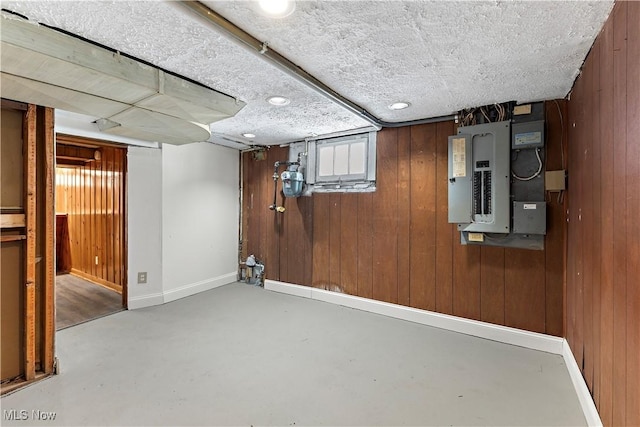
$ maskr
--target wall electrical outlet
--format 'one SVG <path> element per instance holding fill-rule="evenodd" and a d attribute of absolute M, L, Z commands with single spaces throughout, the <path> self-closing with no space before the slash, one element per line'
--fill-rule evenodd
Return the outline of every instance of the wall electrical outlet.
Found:
<path fill-rule="evenodd" d="M 146 284 L 147 282 L 147 272 L 138 272 L 138 276 L 137 281 L 138 284 Z"/>
<path fill-rule="evenodd" d="M 95 256 L 95 265 L 99 265 L 99 260 L 98 256 Z"/>

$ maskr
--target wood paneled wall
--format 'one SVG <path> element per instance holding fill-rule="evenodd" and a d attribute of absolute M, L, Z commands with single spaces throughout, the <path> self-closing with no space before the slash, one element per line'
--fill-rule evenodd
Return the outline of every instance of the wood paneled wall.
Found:
<path fill-rule="evenodd" d="M 567 315 L 567 338 L 600 413 L 604 425 L 640 425 L 640 80 L 640 3 L 619 1 L 616 5 L 586 60 L 582 73 L 576 82 L 569 101 L 570 137 L 570 215 L 568 240 Z"/>
<path fill-rule="evenodd" d="M 70 241 L 72 273 L 76 274 L 117 290 L 121 291 L 126 279 L 125 258 L 125 173 L 126 149 L 108 146 L 99 147 L 102 159 L 90 162 L 84 166 L 56 168 L 56 213 L 68 215 L 68 233 Z M 58 142 L 73 143 L 78 141 L 70 141 L 58 135 Z"/>
<path fill-rule="evenodd" d="M 548 231 L 545 251 L 493 248 L 461 245 L 453 225 L 447 222 L 447 136 L 454 134 L 454 123 L 443 123 L 384 130 L 379 133 L 377 147 L 377 191 L 373 193 L 349 194 L 322 194 L 286 200 L 286 212 L 278 215 L 268 209 L 273 197 L 273 163 L 288 158 L 286 148 L 271 148 L 266 161 L 254 161 L 250 153 L 243 154 L 243 258 L 252 253 L 265 262 L 267 278 L 326 289 L 360 296 L 559 336 L 563 335 L 564 225 L 564 208 L 554 198 L 549 201 Z M 554 103 L 547 103 L 547 170 L 561 169 L 561 139 L 563 135 L 560 116 Z M 566 104 L 562 100 L 558 104 L 566 119 Z"/>

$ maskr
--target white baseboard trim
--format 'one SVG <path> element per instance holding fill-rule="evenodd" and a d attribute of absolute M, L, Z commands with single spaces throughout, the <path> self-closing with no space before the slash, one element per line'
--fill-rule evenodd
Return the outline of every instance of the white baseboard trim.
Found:
<path fill-rule="evenodd" d="M 566 339 L 483 322 L 374 300 L 293 284 L 271 280 L 265 280 L 265 289 L 272 291 L 326 302 L 439 328 L 504 343 L 555 354 L 562 356 L 564 360 L 585 417 L 589 426 L 601 427 L 602 423 L 590 393 Z"/>
<path fill-rule="evenodd" d="M 129 310 L 133 310 L 153 306 L 160 305 L 164 303 L 164 298 L 162 293 L 156 293 L 154 294 L 145 295 L 137 297 L 131 297 L 128 299 L 127 308 Z"/>
<path fill-rule="evenodd" d="M 213 278 L 181 286 L 163 293 L 165 303 L 193 295 L 205 291 L 237 281 L 237 272 L 233 272 Z"/>
<path fill-rule="evenodd" d="M 579 367 L 570 348 L 568 341 L 563 338 L 563 351 L 562 355 L 573 384 L 585 417 L 589 426 L 598 427 L 602 427 L 603 425 L 596 407 L 586 383 Z"/>
<path fill-rule="evenodd" d="M 369 299 L 325 290 L 270 280 L 265 280 L 265 289 L 331 303 L 409 321 L 495 341 L 560 355 L 563 355 L 563 339 L 558 337 L 516 329 L 439 313 Z"/>

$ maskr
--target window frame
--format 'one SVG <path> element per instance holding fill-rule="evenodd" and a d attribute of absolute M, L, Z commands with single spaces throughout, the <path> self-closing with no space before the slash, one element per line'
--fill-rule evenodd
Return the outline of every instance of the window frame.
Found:
<path fill-rule="evenodd" d="M 309 154 L 309 164 L 308 183 L 314 184 L 314 191 L 319 192 L 366 192 L 375 191 L 376 169 L 376 150 L 377 132 L 373 132 L 360 133 L 344 136 L 321 139 L 310 141 Z M 355 174 L 326 175 L 322 176 L 319 175 L 320 167 L 320 149 L 328 147 L 333 147 L 333 166 L 335 169 L 335 148 L 339 146 L 349 146 L 354 143 L 360 142 L 365 142 L 365 157 L 364 172 Z M 351 154 L 350 147 L 347 153 Z"/>

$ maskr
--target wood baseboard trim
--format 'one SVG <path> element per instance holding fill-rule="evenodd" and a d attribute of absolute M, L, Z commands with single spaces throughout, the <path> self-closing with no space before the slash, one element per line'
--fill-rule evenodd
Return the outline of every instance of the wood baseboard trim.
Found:
<path fill-rule="evenodd" d="M 112 283 L 103 279 L 98 278 L 94 276 L 83 272 L 72 267 L 70 274 L 104 287 L 111 290 L 115 291 L 121 294 L 122 292 L 122 286 Z"/>

